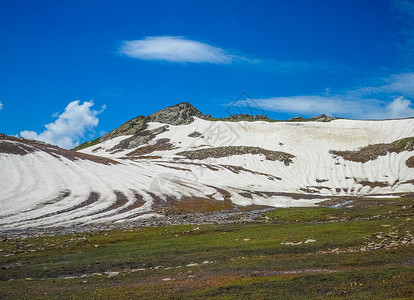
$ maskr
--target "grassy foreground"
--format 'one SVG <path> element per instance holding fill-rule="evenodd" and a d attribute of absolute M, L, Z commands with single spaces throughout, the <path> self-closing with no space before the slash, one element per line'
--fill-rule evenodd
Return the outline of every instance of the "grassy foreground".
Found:
<path fill-rule="evenodd" d="M 24 238 L 0 238 L 0 299 L 224 299 L 329 299 L 336 298 L 355 299 L 414 298 L 414 198 L 407 197 L 399 199 L 358 200 L 352 208 L 295 208 L 277 209 L 267 212 L 259 223 L 220 225 L 188 225 L 113 231 L 67 236 Z"/>

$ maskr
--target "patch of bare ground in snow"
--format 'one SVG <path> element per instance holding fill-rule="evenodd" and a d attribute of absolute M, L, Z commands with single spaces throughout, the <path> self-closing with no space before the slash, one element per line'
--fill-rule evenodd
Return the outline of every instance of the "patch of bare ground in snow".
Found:
<path fill-rule="evenodd" d="M 113 154 L 117 152 L 122 151 L 126 149 L 131 149 L 145 144 L 148 143 L 153 140 L 160 134 L 165 132 L 168 131 L 168 126 L 164 126 L 151 130 L 147 130 L 147 124 L 145 124 L 143 128 L 131 137 L 121 141 L 121 142 L 112 148 L 105 151 L 110 152 Z"/>
<path fill-rule="evenodd" d="M 98 163 L 107 165 L 112 164 L 117 164 L 119 163 L 111 159 L 92 155 L 65 149 L 59 148 L 59 147 L 36 141 L 29 140 L 7 136 L 2 136 L 0 139 L 0 153 L 19 155 L 23 156 L 31 153 L 38 152 L 44 152 L 57 158 L 63 157 L 72 161 L 81 160 L 86 160 Z"/>
<path fill-rule="evenodd" d="M 375 160 L 380 156 L 385 156 L 389 153 L 399 153 L 403 151 L 414 151 L 414 137 L 407 138 L 401 139 L 388 144 L 383 143 L 370 145 L 361 148 L 355 151 L 345 151 L 331 150 L 329 151 L 332 155 L 341 157 L 346 160 L 356 162 L 360 162 L 365 163 L 371 160 Z M 414 164 L 414 158 L 413 161 Z"/>
<path fill-rule="evenodd" d="M 363 181 L 355 181 L 358 183 L 364 186 L 368 186 L 372 188 L 379 187 L 386 187 L 391 186 L 391 184 L 387 182 L 383 182 L 377 181 L 374 182 L 365 180 Z"/>
<path fill-rule="evenodd" d="M 410 168 L 414 168 L 414 156 L 410 157 L 406 162 L 406 165 Z"/>
<path fill-rule="evenodd" d="M 287 166 L 293 162 L 292 160 L 295 156 L 291 154 L 283 152 L 264 149 L 259 147 L 243 146 L 222 146 L 224 147 L 219 147 L 180 152 L 177 154 L 193 160 L 201 160 L 209 158 L 216 158 L 227 157 L 237 155 L 251 154 L 256 155 L 265 155 L 266 160 L 277 161 L 281 161 Z"/>
<path fill-rule="evenodd" d="M 329 181 L 328 179 L 316 179 L 317 184 L 318 183 L 321 183 Z"/>
<path fill-rule="evenodd" d="M 265 173 L 250 170 L 240 166 L 226 165 L 219 165 L 227 169 L 236 174 L 238 174 L 241 172 L 252 173 L 250 174 L 260 175 L 268 177 L 269 180 L 282 180 L 281 178 L 276 176 Z"/>
<path fill-rule="evenodd" d="M 152 152 L 159 151 L 173 150 L 174 149 L 174 145 L 170 143 L 170 139 L 166 138 L 156 140 L 155 144 L 140 147 L 133 151 L 126 154 L 128 156 L 140 156 L 152 153 Z"/>
<path fill-rule="evenodd" d="M 122 213 L 133 210 L 142 206 L 146 203 L 144 199 L 143 200 L 143 196 L 135 192 L 134 194 L 135 198 L 135 200 L 132 204 L 128 206 L 123 208 L 123 209 L 118 212 L 121 213 Z"/>
<path fill-rule="evenodd" d="M 158 163 L 157 165 L 167 168 L 173 169 L 175 170 L 184 171 L 191 172 L 191 170 L 189 169 L 182 168 L 174 166 L 167 165 Z"/>
<path fill-rule="evenodd" d="M 195 131 L 191 133 L 187 136 L 189 137 L 196 138 L 202 136 L 202 133 Z"/>
<path fill-rule="evenodd" d="M 139 193 L 134 192 L 135 200 L 134 202 L 128 205 L 127 206 L 128 200 L 128 198 L 122 193 L 118 191 L 113 191 L 116 196 L 116 202 L 114 203 L 109 207 L 105 209 L 92 214 L 90 215 L 94 215 L 106 212 L 112 211 L 112 213 L 104 216 L 105 218 L 113 216 L 119 214 L 131 211 L 138 208 L 142 206 L 146 203 L 143 199 L 142 195 L 138 194 Z M 126 218 L 131 218 L 138 215 L 142 215 L 146 212 L 140 212 L 140 213 L 129 216 Z"/>
<path fill-rule="evenodd" d="M 147 156 L 143 155 L 144 156 L 139 156 L 123 157 L 119 158 L 121 159 L 125 159 L 123 160 L 129 159 L 127 160 L 135 159 L 133 160 L 137 159 L 141 159 L 145 160 L 145 159 L 149 160 L 156 159 L 160 159 L 163 157 L 161 156 L 155 156 L 157 155 L 150 156 L 152 155 Z"/>
<path fill-rule="evenodd" d="M 308 186 L 300 188 L 300 190 L 306 193 L 320 193 L 320 191 L 324 189 L 331 190 L 331 188 L 327 186 Z"/>

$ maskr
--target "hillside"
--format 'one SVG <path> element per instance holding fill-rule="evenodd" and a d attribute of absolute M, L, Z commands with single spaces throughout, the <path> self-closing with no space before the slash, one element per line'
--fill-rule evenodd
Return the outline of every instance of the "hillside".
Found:
<path fill-rule="evenodd" d="M 300 206 L 311 206 L 319 202 L 334 198 L 351 199 L 355 197 L 395 196 L 414 192 L 414 119 L 374 121 L 363 121 L 339 119 L 324 117 L 305 121 L 301 119 L 279 122 L 243 117 L 244 121 L 236 120 L 215 120 L 199 111 L 188 103 L 181 103 L 150 115 L 135 118 L 78 151 L 63 150 L 51 145 L 0 135 L 0 229 L 15 229 L 39 226 L 62 226 L 91 223 L 136 221 L 150 217 L 162 217 L 162 208 L 181 200 L 218 201 L 231 202 L 237 205 L 260 205 L 277 207 Z"/>

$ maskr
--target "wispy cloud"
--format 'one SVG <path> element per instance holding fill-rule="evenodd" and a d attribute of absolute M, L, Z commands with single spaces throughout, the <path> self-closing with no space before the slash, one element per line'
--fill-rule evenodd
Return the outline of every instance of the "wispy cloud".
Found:
<path fill-rule="evenodd" d="M 400 118 L 413 117 L 414 113 L 413 102 L 402 97 L 398 97 L 391 102 L 386 102 L 375 99 L 341 99 L 341 96 L 332 97 L 320 96 L 294 96 L 290 97 L 275 97 L 263 99 L 253 99 L 263 110 L 310 116 L 318 115 L 323 113 L 334 116 L 358 119 L 381 119 Z M 243 105 L 242 102 L 237 105 Z"/>
<path fill-rule="evenodd" d="M 309 69 L 332 69 L 331 65 L 320 62 L 311 62 L 288 60 L 279 60 L 255 58 L 232 50 L 228 50 L 208 44 L 207 43 L 178 36 L 150 36 L 140 40 L 136 40 L 124 41 L 119 48 L 119 54 L 142 60 L 157 61 L 161 61 L 173 63 L 196 63 L 200 64 L 205 63 L 223 65 L 237 64 L 239 66 L 247 66 L 266 71 L 295 72 L 305 71 Z"/>
<path fill-rule="evenodd" d="M 402 14 L 414 17 L 414 2 L 411 0 L 393 0 L 392 2 L 391 0 L 391 5 L 394 10 Z"/>
<path fill-rule="evenodd" d="M 410 68 L 414 67 L 414 1 L 410 0 L 390 0 L 392 10 L 397 13 L 397 16 L 403 21 L 403 25 L 399 33 L 400 40 L 397 44 L 397 48 L 399 51 L 399 56 L 398 58 L 401 64 L 405 66 L 405 68 Z"/>
<path fill-rule="evenodd" d="M 39 140 L 68 149 L 72 148 L 78 145 L 80 139 L 84 137 L 87 131 L 92 131 L 98 124 L 99 120 L 97 116 L 105 109 L 105 105 L 98 111 L 90 108 L 94 105 L 93 101 L 86 101 L 81 104 L 79 100 L 76 100 L 69 103 L 62 114 L 58 115 L 56 121 L 45 125 L 46 129 L 39 134 L 34 131 L 24 131 L 20 132 L 20 136 L 29 139 Z"/>
<path fill-rule="evenodd" d="M 414 96 L 414 73 L 401 73 L 399 74 L 395 74 L 391 76 L 387 79 L 385 79 L 385 84 L 384 84 L 379 87 L 379 91 L 390 93 L 397 93 L 403 95 L 410 96 Z"/>
<path fill-rule="evenodd" d="M 0 100 L 0 110 L 4 109 L 3 108 L 3 104 Z"/>
<path fill-rule="evenodd" d="M 147 37 L 141 40 L 124 41 L 119 52 L 124 55 L 134 58 L 145 60 L 155 60 L 179 63 L 201 63 L 224 64 L 229 64 L 236 60 L 242 59 L 223 49 L 198 41 L 186 39 L 182 37 L 172 36 L 156 36 L 152 37 Z"/>
<path fill-rule="evenodd" d="M 315 95 L 306 95 L 283 97 L 273 97 L 261 99 L 253 99 L 254 102 L 264 110 L 285 113 L 308 116 L 318 115 L 323 113 L 339 117 L 353 118 L 358 119 L 380 119 L 399 118 L 414 117 L 414 103 L 407 98 L 414 97 L 414 73 L 402 73 L 393 75 L 383 80 L 383 84 L 334 93 Z M 239 106 L 248 106 L 250 99 L 237 102 Z"/>

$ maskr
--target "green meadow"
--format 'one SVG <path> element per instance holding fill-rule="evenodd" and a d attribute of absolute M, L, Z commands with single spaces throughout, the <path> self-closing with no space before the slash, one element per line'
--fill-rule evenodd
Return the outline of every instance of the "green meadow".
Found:
<path fill-rule="evenodd" d="M 323 207 L 274 209 L 263 214 L 262 218 L 255 223 L 214 225 L 174 225 L 162 227 L 150 227 L 59 236 L 45 236 L 29 238 L 15 237 L 0 237 L 0 299 L 253 299 L 383 299 L 387 298 L 408 299 L 414 298 L 414 197 L 395 199 L 355 200 L 352 207 L 336 208 Z"/>

